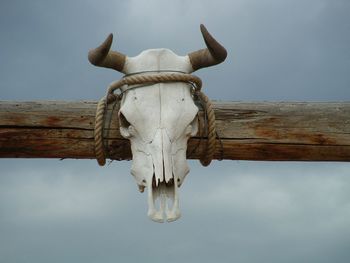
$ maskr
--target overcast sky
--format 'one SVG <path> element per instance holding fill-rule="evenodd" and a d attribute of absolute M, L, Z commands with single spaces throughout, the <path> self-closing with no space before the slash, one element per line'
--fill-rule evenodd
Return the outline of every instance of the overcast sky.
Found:
<path fill-rule="evenodd" d="M 158 224 L 147 219 L 147 202 L 145 194 L 140 194 L 130 173 L 130 162 L 113 162 L 110 166 L 99 167 L 95 161 L 2 159 L 0 165 L 0 263 L 105 262 L 260 262 L 350 262 L 350 163 L 331 163 L 215 161 L 209 168 L 202 168 L 198 162 L 190 161 L 191 171 L 180 190 L 182 218 L 174 223 Z M 111 70 L 91 66 L 87 59 L 87 51 L 96 46 L 111 32 L 115 35 L 113 48 L 133 57 L 147 48 L 166 47 L 181 55 L 205 47 L 198 27 L 203 22 L 208 29 L 227 49 L 229 54 L 225 63 L 197 72 L 204 82 L 204 90 L 212 99 L 248 101 L 329 101 L 350 100 L 350 1 L 346 0 L 182 0 L 177 1 L 145 0 L 135 1 L 1 0 L 0 8 L 0 100 L 99 100 L 110 82 L 120 78 L 121 74 Z"/>

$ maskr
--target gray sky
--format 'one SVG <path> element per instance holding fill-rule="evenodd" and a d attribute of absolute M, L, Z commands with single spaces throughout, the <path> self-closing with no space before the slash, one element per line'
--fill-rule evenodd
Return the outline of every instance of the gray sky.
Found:
<path fill-rule="evenodd" d="M 215 162 L 208 168 L 201 167 L 198 162 L 190 161 L 191 171 L 180 190 L 182 217 L 179 221 L 169 224 L 155 224 L 146 217 L 147 205 L 145 194 L 139 194 L 135 183 L 129 174 L 130 162 L 115 162 L 101 169 L 95 161 L 2 159 L 0 163 L 0 262 L 61 262 L 180 262 L 349 262 L 350 255 L 350 163 L 300 163 L 224 161 Z M 350 2 L 346 0 L 220 0 L 162 1 L 158 0 L 122 1 L 63 0 L 59 1 L 38 0 L 28 1 L 0 1 L 0 100 L 97 100 L 103 95 L 108 84 L 121 77 L 120 73 L 91 66 L 87 60 L 87 51 L 98 44 L 111 32 L 116 36 L 112 47 L 132 57 L 147 48 L 167 47 L 182 55 L 205 46 L 199 30 L 199 23 L 204 23 L 212 34 L 227 48 L 229 55 L 225 63 L 195 73 L 204 80 L 204 90 L 212 99 L 253 101 L 266 100 L 329 101 L 350 100 Z"/>

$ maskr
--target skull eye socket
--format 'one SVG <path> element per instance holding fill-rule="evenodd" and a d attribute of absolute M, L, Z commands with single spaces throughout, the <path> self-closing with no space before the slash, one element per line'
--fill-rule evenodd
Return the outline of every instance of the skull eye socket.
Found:
<path fill-rule="evenodd" d="M 191 122 L 188 126 L 187 129 L 188 129 L 186 133 L 191 136 L 195 136 L 197 134 L 198 130 L 198 120 L 197 115 Z"/>
<path fill-rule="evenodd" d="M 131 124 L 126 118 L 122 112 L 119 112 L 119 119 L 121 127 L 129 128 L 127 127 L 131 126 Z"/>

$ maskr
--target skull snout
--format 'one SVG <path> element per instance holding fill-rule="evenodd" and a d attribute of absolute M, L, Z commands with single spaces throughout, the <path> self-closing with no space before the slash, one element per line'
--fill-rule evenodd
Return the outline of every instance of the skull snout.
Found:
<path fill-rule="evenodd" d="M 129 123 L 124 120 L 123 124 L 120 128 L 122 135 L 128 138 L 131 142 L 131 148 L 133 155 L 133 162 L 131 172 L 137 182 L 140 192 L 144 192 L 145 187 L 148 191 L 148 215 L 154 222 L 174 221 L 181 217 L 179 205 L 179 193 L 178 189 L 182 183 L 189 170 L 186 159 L 187 138 L 195 131 L 196 133 L 196 126 L 191 123 L 184 131 L 183 135 L 175 139 L 169 136 L 169 131 L 165 128 L 160 127 L 154 130 L 153 136 L 147 139 L 141 136 L 138 131 Z"/>
<path fill-rule="evenodd" d="M 181 217 L 179 206 L 178 191 L 178 187 L 175 181 L 173 180 L 168 183 L 162 182 L 156 186 L 154 180 L 151 187 L 148 189 L 149 203 L 148 215 L 153 221 L 162 223 L 165 219 L 169 222 L 174 221 Z"/>
<path fill-rule="evenodd" d="M 153 175 L 148 187 L 149 199 L 149 209 L 148 214 L 151 219 L 157 222 L 164 222 L 164 214 L 166 217 L 168 222 L 174 221 L 181 216 L 179 208 L 177 179 L 173 172 L 172 149 L 172 143 L 165 128 L 159 128 L 156 133 L 154 138 L 149 144 L 149 150 L 151 154 L 153 163 Z M 157 201 L 159 205 L 157 210 Z"/>

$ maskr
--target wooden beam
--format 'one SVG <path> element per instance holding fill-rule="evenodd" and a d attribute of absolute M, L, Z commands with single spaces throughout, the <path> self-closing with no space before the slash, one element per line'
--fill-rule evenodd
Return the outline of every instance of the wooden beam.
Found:
<path fill-rule="evenodd" d="M 329 103 L 297 102 L 259 102 L 253 103 L 231 102 L 214 102 L 217 122 L 217 131 L 221 138 L 223 149 L 223 154 L 218 140 L 216 158 L 243 160 L 261 160 L 270 161 L 274 160 L 293 161 L 350 161 L 350 102 Z M 61 102 L 57 101 L 15 102 L 1 101 L 0 106 L 0 158 L 66 158 L 89 159 L 94 158 L 94 150 L 93 131 L 96 102 Z M 114 117 L 107 133 L 107 141 L 110 159 L 123 160 L 131 158 L 130 146 L 129 141 L 122 138 L 117 127 L 117 122 Z M 197 136 L 190 139 L 188 153 L 193 152 L 188 158 L 196 159 L 200 156 L 201 147 L 192 152 L 200 140 Z"/>

